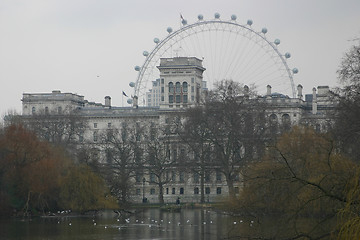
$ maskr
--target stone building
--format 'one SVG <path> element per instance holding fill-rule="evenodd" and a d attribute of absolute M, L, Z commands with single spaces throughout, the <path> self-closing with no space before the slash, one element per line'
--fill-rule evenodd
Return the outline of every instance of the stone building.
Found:
<path fill-rule="evenodd" d="M 182 112 L 187 108 L 199 103 L 206 90 L 206 86 L 201 73 L 206 70 L 202 65 L 202 61 L 196 58 L 163 58 L 158 67 L 160 74 L 160 78 L 153 82 L 153 88 L 147 95 L 148 106 L 115 107 L 111 105 L 111 97 L 105 96 L 104 104 L 89 102 L 82 96 L 71 93 L 63 93 L 59 91 L 53 91 L 49 93 L 24 93 L 22 100 L 23 109 L 22 114 L 26 119 L 34 115 L 44 114 L 51 115 L 64 115 L 75 111 L 86 121 L 87 127 L 75 140 L 76 144 L 80 146 L 85 144 L 99 151 L 98 160 L 106 165 L 112 163 L 105 151 L 104 143 L 100 140 L 103 133 L 124 128 L 124 126 L 140 127 L 149 128 L 153 127 L 160 128 L 166 126 L 170 119 Z M 288 125 L 306 124 L 314 126 L 319 131 L 328 129 L 330 123 L 326 114 L 333 106 L 330 100 L 330 91 L 328 86 L 320 86 L 310 94 L 303 96 L 301 84 L 297 89 L 297 98 L 291 98 L 280 93 L 272 92 L 271 86 L 268 86 L 266 95 L 261 97 L 262 101 L 267 104 L 266 115 L 270 123 Z M 164 201 L 174 203 L 179 196 L 182 202 L 200 202 L 199 176 L 191 171 L 173 168 L 166 172 L 169 181 L 163 185 Z M 158 202 L 158 189 L 152 180 L 151 170 L 146 169 L 140 174 L 133 177 L 132 201 L 141 202 L 145 196 L 150 203 Z M 204 187 L 206 201 L 217 201 L 229 194 L 225 178 L 219 171 L 214 170 L 206 176 Z M 183 146 L 176 144 L 176 138 L 173 145 L 169 150 L 169 158 L 181 158 L 186 151 Z M 235 183 L 235 192 L 239 191 L 241 185 L 240 181 Z"/>

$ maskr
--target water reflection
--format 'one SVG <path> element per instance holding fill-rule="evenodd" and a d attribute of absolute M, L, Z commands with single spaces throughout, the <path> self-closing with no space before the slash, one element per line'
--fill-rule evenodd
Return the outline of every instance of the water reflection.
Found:
<path fill-rule="evenodd" d="M 234 227 L 234 219 L 228 216 L 211 211 L 202 209 L 183 209 L 179 212 L 165 212 L 158 209 L 148 209 L 144 210 L 139 210 L 130 215 L 117 217 L 113 212 L 105 212 L 102 216 L 92 217 L 62 217 L 38 218 L 31 221 L 5 220 L 0 220 L 0 239 L 7 239 L 11 240 L 16 239 L 91 239 L 104 239 L 102 240 L 117 239 L 219 239 L 229 237 Z"/>

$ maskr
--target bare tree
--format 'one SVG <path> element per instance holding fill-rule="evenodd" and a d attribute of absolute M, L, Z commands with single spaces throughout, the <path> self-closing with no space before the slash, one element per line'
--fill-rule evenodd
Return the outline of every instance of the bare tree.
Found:
<path fill-rule="evenodd" d="M 344 150 L 358 162 L 360 159 L 360 151 L 359 147 L 360 141 L 360 45 L 355 45 L 345 55 L 341 63 L 339 70 L 337 71 L 340 81 L 343 85 L 342 89 L 338 89 L 338 94 L 336 100 L 338 103 L 335 112 L 335 124 L 334 128 L 335 134 L 343 150 Z"/>
<path fill-rule="evenodd" d="M 127 123 L 123 123 L 121 129 L 106 129 L 102 136 L 102 143 L 104 144 L 106 162 L 104 166 L 105 168 L 105 177 L 110 185 L 110 189 L 113 195 L 116 196 L 120 203 L 129 203 L 133 184 L 133 180 L 138 172 L 139 169 L 142 170 L 142 156 L 143 148 L 141 140 L 144 128 L 138 124 L 132 125 Z"/>
<path fill-rule="evenodd" d="M 205 173 L 209 174 L 212 165 L 210 157 L 213 149 L 213 143 L 209 139 L 209 135 L 207 117 L 206 113 L 201 105 L 196 107 L 189 108 L 184 115 L 185 121 L 176 121 L 177 133 L 180 138 L 181 142 L 187 146 L 188 151 L 187 153 L 188 157 L 185 165 L 189 168 L 196 178 L 194 177 L 195 182 L 199 181 L 200 185 L 200 202 L 203 203 L 205 202 Z"/>
<path fill-rule="evenodd" d="M 144 158 L 146 162 L 144 166 L 147 168 L 149 175 L 148 183 L 157 185 L 158 189 L 158 195 L 159 203 L 164 203 L 164 197 L 163 186 L 171 181 L 171 179 L 169 176 L 169 172 L 174 169 L 177 160 L 170 156 L 171 146 L 175 143 L 173 133 L 172 135 L 168 126 L 164 129 L 160 129 L 151 125 L 149 133 L 145 136 L 146 144 L 146 154 L 145 158 Z"/>
<path fill-rule="evenodd" d="M 229 190 L 230 196 L 235 196 L 234 185 L 235 181 L 237 181 L 242 168 L 246 162 L 259 157 L 263 151 L 265 136 L 265 110 L 263 102 L 256 96 L 255 92 L 251 91 L 248 87 L 232 81 L 223 81 L 218 83 L 215 89 L 208 94 L 207 98 L 202 106 L 198 108 L 189 110 L 186 116 L 186 128 L 187 135 L 191 144 L 195 143 L 203 147 L 197 150 L 197 154 L 201 149 L 200 163 L 199 167 L 206 166 L 219 170 L 225 177 Z M 211 154 L 206 153 L 210 150 Z"/>
<path fill-rule="evenodd" d="M 262 161 L 249 164 L 247 179 L 247 183 L 242 190 L 240 197 L 232 203 L 237 206 L 228 206 L 237 213 L 249 214 L 257 219 L 258 227 L 253 233 L 254 239 L 327 239 L 338 234 L 339 228 L 343 228 L 345 232 L 350 229 L 359 229 L 359 192 L 358 188 L 359 180 L 359 170 L 357 165 L 339 153 L 332 138 L 327 134 L 318 133 L 311 128 L 295 127 L 289 132 L 280 136 L 275 144 L 268 147 L 267 152 Z M 269 217 L 277 220 L 270 223 L 266 223 Z M 268 231 L 270 227 L 274 231 Z M 352 234 L 350 231 L 344 234 Z"/>
<path fill-rule="evenodd" d="M 87 122 L 85 118 L 80 115 L 77 111 L 73 111 L 72 113 L 66 114 L 51 113 L 43 112 L 39 114 L 35 114 L 30 116 L 22 116 L 21 118 L 24 125 L 30 130 L 36 133 L 39 138 L 47 141 L 57 146 L 60 146 L 67 150 L 71 155 L 75 156 L 77 149 L 77 145 L 82 137 L 84 132 L 87 127 Z"/>

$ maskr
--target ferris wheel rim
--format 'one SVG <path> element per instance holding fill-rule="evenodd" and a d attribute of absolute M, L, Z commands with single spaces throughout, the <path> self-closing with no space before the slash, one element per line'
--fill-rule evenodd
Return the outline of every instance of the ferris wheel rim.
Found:
<path fill-rule="evenodd" d="M 292 73 L 284 57 L 289 58 L 285 55 L 291 55 L 287 53 L 283 56 L 278 49 L 276 42 L 275 44 L 268 40 L 265 35 L 267 29 L 263 27 L 262 32 L 258 32 L 249 26 L 241 24 L 233 20 L 228 21 L 217 18 L 212 20 L 204 20 L 202 19 L 194 23 L 190 24 L 185 23 L 182 27 L 173 32 L 171 28 L 169 28 L 168 29 L 169 34 L 165 38 L 161 40 L 155 38 L 156 46 L 152 50 L 146 57 L 145 61 L 142 65 L 137 71 L 139 71 L 134 88 L 134 96 L 139 97 L 146 94 L 140 92 L 145 90 L 142 90 L 141 87 L 146 88 L 147 83 L 143 83 L 144 79 L 144 75 L 147 70 L 149 65 L 162 47 L 171 40 L 182 33 L 200 26 L 214 25 L 217 24 L 230 25 L 236 27 L 241 28 L 249 32 L 259 38 L 267 44 L 273 50 L 276 55 L 280 60 L 285 69 L 291 87 L 292 97 L 296 97 L 295 85 L 293 77 L 294 70 L 298 71 L 295 67 Z M 188 37 L 195 34 L 198 32 L 193 33 L 189 33 Z M 181 40 L 177 40 L 175 43 L 179 42 Z M 154 60 L 158 61 L 159 58 Z M 172 31 L 169 33 L 169 29 Z"/>

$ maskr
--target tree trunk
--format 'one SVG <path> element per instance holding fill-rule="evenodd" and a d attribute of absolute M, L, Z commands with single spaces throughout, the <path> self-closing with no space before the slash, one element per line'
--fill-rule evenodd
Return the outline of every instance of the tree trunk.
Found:
<path fill-rule="evenodd" d="M 229 196 L 230 198 L 234 198 L 235 196 L 234 186 L 234 182 L 231 178 L 231 177 L 227 175 L 227 179 L 226 177 L 229 192 Z"/>
<path fill-rule="evenodd" d="M 204 171 L 203 167 L 202 166 L 200 177 L 200 188 L 201 194 L 200 203 L 205 203 L 205 197 L 204 182 L 204 177 L 205 179 L 204 174 L 205 176 Z"/>
<path fill-rule="evenodd" d="M 163 189 L 163 184 L 160 180 L 158 185 L 159 189 L 159 193 L 158 197 L 159 201 L 160 204 L 164 204 Z"/>
<path fill-rule="evenodd" d="M 31 196 L 31 191 L 29 191 L 28 194 L 27 200 L 24 207 L 23 212 L 23 216 L 24 218 L 29 216 L 28 210 L 29 208 L 29 203 Z"/>

